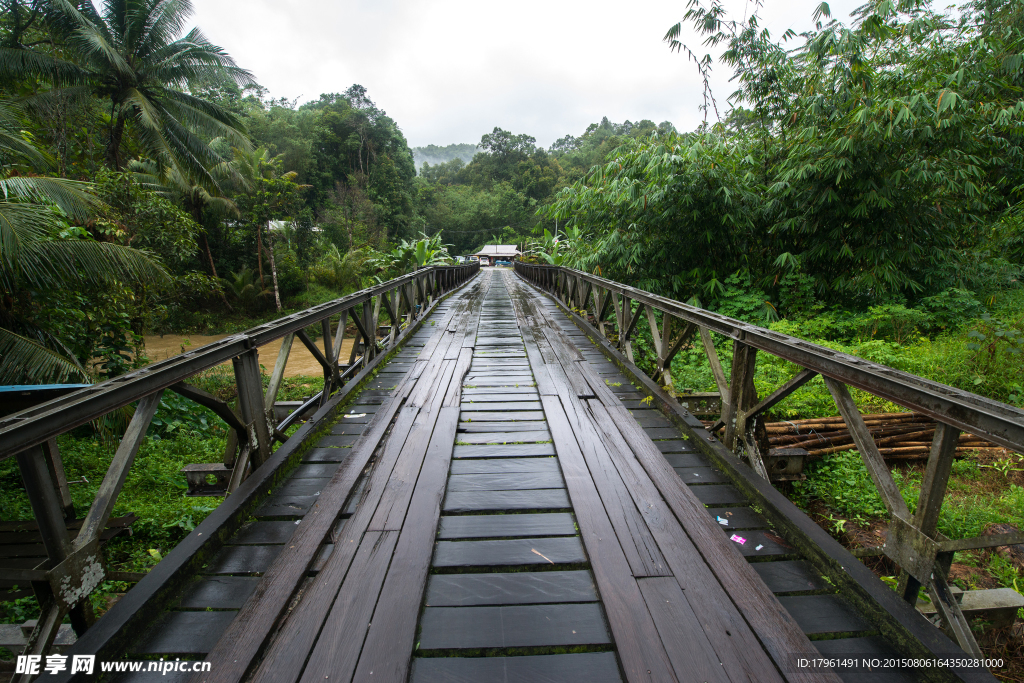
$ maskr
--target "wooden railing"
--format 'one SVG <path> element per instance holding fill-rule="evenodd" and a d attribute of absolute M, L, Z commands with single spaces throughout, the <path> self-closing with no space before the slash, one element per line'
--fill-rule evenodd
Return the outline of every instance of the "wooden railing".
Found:
<path fill-rule="evenodd" d="M 631 365 L 636 360 L 632 340 L 642 319 L 646 319 L 653 339 L 654 356 L 648 359 L 656 369 L 652 378 L 674 396 L 671 362 L 681 348 L 699 337 L 721 395 L 721 418 L 710 431 L 722 431 L 723 446 L 741 456 L 759 475 L 769 480 L 763 434 L 763 415 L 817 375 L 821 375 L 890 515 L 889 533 L 882 551 L 902 569 L 899 590 L 907 601 L 915 605 L 921 588 L 927 588 L 943 620 L 965 651 L 981 655 L 978 646 L 946 581 L 955 551 L 1024 543 L 1024 533 L 1001 534 L 952 541 L 937 530 L 938 519 L 961 431 L 975 434 L 1017 452 L 1024 452 L 1024 410 L 783 334 L 566 267 L 515 263 L 515 270 L 521 277 L 546 291 L 612 344 Z M 851 386 L 929 416 L 937 422 L 915 513 L 912 515 L 850 393 Z M 796 363 L 800 369 L 791 379 L 765 397 L 758 397 L 753 381 L 759 351 Z M 712 333 L 732 340 L 733 356 L 728 379 L 715 349 Z"/>
<path fill-rule="evenodd" d="M 223 482 L 222 493 L 229 493 L 269 458 L 275 441 L 286 442 L 285 429 L 313 407 L 326 404 L 331 395 L 391 350 L 440 296 L 464 284 L 479 272 L 479 264 L 424 268 L 382 284 L 260 326 L 0 419 L 0 459 L 16 456 L 48 560 L 33 569 L 0 569 L 0 579 L 33 585 L 43 613 L 27 644 L 24 654 L 46 654 L 64 616 L 70 613 L 73 625 L 80 634 L 88 625 L 87 597 L 106 576 L 99 540 L 165 390 L 169 389 L 214 411 L 230 428 L 224 461 L 200 472 L 204 478 L 210 473 Z M 68 532 L 69 495 L 55 437 L 137 401 L 137 406 L 93 502 L 73 539 Z M 324 389 L 278 424 L 273 411 L 292 345 L 297 338 L 323 367 Z M 233 363 L 238 405 L 233 407 L 185 380 L 229 360 Z M 263 389 L 257 348 L 281 338 L 281 346 L 267 389 Z M 339 357 L 349 319 L 356 329 L 351 353 L 344 363 Z M 305 328 L 317 325 L 322 335 L 322 350 L 311 338 Z M 382 339 L 377 332 L 383 311 L 391 322 Z"/>

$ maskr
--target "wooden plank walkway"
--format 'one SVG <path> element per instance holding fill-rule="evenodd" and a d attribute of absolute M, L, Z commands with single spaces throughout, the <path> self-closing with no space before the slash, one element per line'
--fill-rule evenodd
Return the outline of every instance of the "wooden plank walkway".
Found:
<path fill-rule="evenodd" d="M 138 654 L 208 658 L 214 667 L 192 679 L 197 683 L 365 681 L 839 681 L 831 672 L 795 672 L 790 660 L 795 653 L 890 651 L 853 607 L 846 605 L 669 421 L 648 407 L 622 374 L 549 302 L 508 271 L 489 270 L 439 307 L 398 355 L 382 369 L 299 466 L 213 560 L 136 648 Z M 901 680 L 881 673 L 870 680 Z"/>

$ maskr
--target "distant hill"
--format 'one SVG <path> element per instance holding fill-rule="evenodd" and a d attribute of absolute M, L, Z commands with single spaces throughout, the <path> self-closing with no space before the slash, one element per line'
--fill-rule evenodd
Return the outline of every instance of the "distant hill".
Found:
<path fill-rule="evenodd" d="M 461 158 L 466 164 L 470 162 L 479 149 L 477 145 L 472 143 L 460 144 L 456 143 L 445 146 L 429 145 L 422 147 L 416 147 L 412 149 L 415 165 L 417 170 L 421 168 L 424 162 L 435 165 L 449 161 L 455 158 Z"/>

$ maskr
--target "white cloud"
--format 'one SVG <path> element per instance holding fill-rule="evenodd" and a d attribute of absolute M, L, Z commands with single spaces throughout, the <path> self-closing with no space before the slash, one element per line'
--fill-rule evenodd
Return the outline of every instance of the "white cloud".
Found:
<path fill-rule="evenodd" d="M 701 119 L 702 85 L 694 68 L 682 55 L 670 53 L 661 36 L 686 12 L 681 0 L 638 0 L 630 4 L 609 1 L 525 0 L 515 3 L 494 3 L 465 0 L 374 0 L 196 0 L 194 21 L 213 42 L 221 45 L 277 97 L 307 101 L 327 92 L 341 92 L 354 83 L 364 84 L 373 100 L 400 124 L 411 146 L 477 141 L 495 126 L 532 135 L 545 147 L 566 133 L 580 135 L 588 124 L 607 116 L 614 121 L 650 119 L 657 123 L 668 119 L 681 129 L 692 129 Z M 790 27 L 798 31 L 809 29 L 816 0 L 796 0 L 785 3 L 769 0 L 762 12 L 763 24 L 777 36 Z M 721 68 L 714 83 L 720 101 L 734 88 Z M 845 16 L 860 0 L 832 3 L 833 14 Z M 690 33 L 685 42 L 699 48 L 700 39 Z M 743 0 L 729 2 L 742 15 Z"/>

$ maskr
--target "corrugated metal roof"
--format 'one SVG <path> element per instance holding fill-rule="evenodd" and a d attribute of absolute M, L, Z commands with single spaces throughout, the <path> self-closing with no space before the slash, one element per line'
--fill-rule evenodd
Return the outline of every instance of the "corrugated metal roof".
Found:
<path fill-rule="evenodd" d="M 473 255 L 478 256 L 517 256 L 522 253 L 513 245 L 487 245 Z"/>

